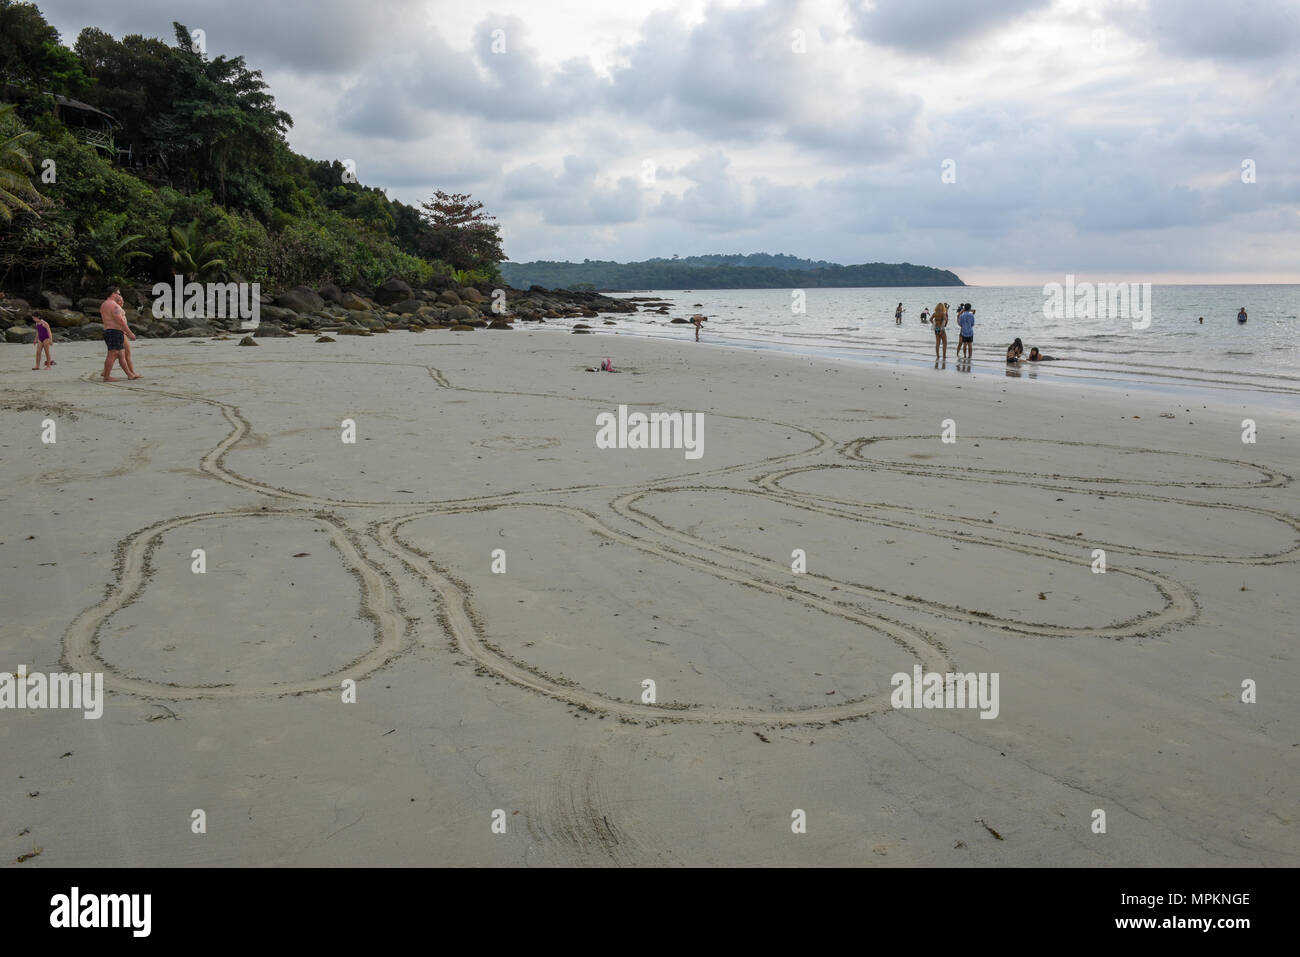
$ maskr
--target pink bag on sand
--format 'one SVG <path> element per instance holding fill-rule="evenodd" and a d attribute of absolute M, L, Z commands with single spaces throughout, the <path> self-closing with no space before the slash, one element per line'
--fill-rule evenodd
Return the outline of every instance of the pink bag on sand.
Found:
<path fill-rule="evenodd" d="M 607 358 L 602 361 L 600 368 L 601 368 L 601 371 L 613 372 L 614 368 L 611 360 Z"/>

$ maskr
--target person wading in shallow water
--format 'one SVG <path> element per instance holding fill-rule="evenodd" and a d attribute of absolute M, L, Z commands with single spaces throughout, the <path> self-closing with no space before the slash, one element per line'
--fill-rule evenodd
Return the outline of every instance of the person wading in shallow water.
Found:
<path fill-rule="evenodd" d="M 691 321 L 695 329 L 695 341 L 699 341 L 700 330 L 703 322 L 707 321 L 706 317 L 700 314 L 696 314 L 691 317 Z"/>
<path fill-rule="evenodd" d="M 940 347 L 942 344 L 942 358 L 946 362 L 946 348 L 947 344 L 946 333 L 948 318 L 948 304 L 941 303 L 936 306 L 931 318 L 931 323 L 935 338 L 936 360 L 940 360 Z"/>

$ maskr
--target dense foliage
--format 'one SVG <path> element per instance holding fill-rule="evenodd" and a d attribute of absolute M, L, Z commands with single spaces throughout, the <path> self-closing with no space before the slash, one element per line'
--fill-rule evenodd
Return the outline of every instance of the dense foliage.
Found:
<path fill-rule="evenodd" d="M 713 255 L 626 263 L 586 260 L 581 263 L 540 261 L 527 263 L 502 263 L 501 275 L 512 286 L 524 288 L 534 284 L 554 288 L 592 288 L 611 291 L 685 289 L 861 287 L 928 286 L 960 286 L 964 283 L 951 271 L 910 264 L 871 263 L 858 265 L 844 265 L 798 259 L 792 256 L 763 254 Z"/>
<path fill-rule="evenodd" d="M 439 193 L 421 210 L 388 198 L 382 190 L 364 186 L 344 163 L 313 160 L 290 151 L 285 138 L 293 119 L 277 107 L 260 72 L 249 68 L 242 57 L 208 57 L 187 26 L 174 23 L 175 45 L 137 35 L 117 39 L 97 28 L 87 27 L 68 50 L 34 4 L 0 0 L 0 97 L 18 108 L 0 113 L 0 286 L 13 290 L 155 280 L 175 273 L 286 285 L 329 282 L 366 289 L 394 276 L 416 285 L 457 270 L 470 281 L 495 281 L 502 252 L 498 228 L 468 196 Z"/>

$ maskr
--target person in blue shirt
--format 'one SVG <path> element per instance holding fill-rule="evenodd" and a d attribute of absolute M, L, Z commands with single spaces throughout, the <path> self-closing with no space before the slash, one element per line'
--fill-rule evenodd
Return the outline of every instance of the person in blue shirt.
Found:
<path fill-rule="evenodd" d="M 1244 306 L 1242 306 L 1237 316 L 1238 323 L 1243 323 L 1247 322 L 1247 313 Z"/>
<path fill-rule="evenodd" d="M 975 311 L 968 302 L 958 317 L 958 321 L 960 329 L 960 336 L 957 353 L 959 359 L 962 355 L 963 347 L 967 358 L 971 358 L 973 343 L 973 333 L 975 321 Z"/>

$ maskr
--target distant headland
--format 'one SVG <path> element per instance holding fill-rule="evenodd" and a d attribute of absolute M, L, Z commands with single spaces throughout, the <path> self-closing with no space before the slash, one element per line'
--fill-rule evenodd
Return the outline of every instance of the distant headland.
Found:
<path fill-rule="evenodd" d="M 552 288 L 622 291 L 654 289 L 687 289 L 963 286 L 962 280 L 949 270 L 906 263 L 869 263 L 849 265 L 803 259 L 783 254 L 758 253 L 661 258 L 625 263 L 591 260 L 580 262 L 537 261 L 525 263 L 501 262 L 501 275 L 512 287 L 525 288 L 535 285 Z"/>

